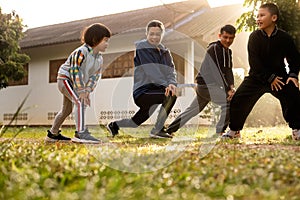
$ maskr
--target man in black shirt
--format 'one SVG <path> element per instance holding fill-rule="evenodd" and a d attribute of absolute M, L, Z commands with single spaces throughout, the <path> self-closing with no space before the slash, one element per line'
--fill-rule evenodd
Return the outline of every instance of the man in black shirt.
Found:
<path fill-rule="evenodd" d="M 292 130 L 292 137 L 296 140 L 300 140 L 300 97 L 298 77 L 300 64 L 300 55 L 291 36 L 286 32 L 276 27 L 276 25 L 279 15 L 279 9 L 274 3 L 267 3 L 260 6 L 257 17 L 257 24 L 259 29 L 250 34 L 248 44 L 248 56 L 250 68 L 249 75 L 246 77 L 237 90 L 232 100 L 230 107 L 230 130 L 221 137 L 226 138 L 233 138 L 240 137 L 239 131 L 243 128 L 245 121 L 255 104 L 264 93 L 270 93 L 280 101 L 284 118 Z M 288 65 L 288 73 L 287 71 L 285 61 Z"/>
<path fill-rule="evenodd" d="M 168 127 L 166 131 L 170 134 L 177 131 L 181 127 L 189 120 L 193 117 L 200 113 L 206 106 L 210 101 L 214 102 L 216 104 L 221 106 L 221 115 L 219 121 L 216 126 L 216 134 L 222 135 L 225 131 L 228 126 L 229 122 L 229 103 L 235 91 L 234 86 L 234 79 L 232 69 L 232 52 L 229 48 L 233 42 L 235 37 L 236 29 L 231 25 L 224 25 L 220 30 L 219 36 L 219 40 L 209 44 L 205 57 L 203 61 L 199 72 L 196 78 L 197 84 L 196 91 L 197 95 L 187 109 L 177 117 Z"/>

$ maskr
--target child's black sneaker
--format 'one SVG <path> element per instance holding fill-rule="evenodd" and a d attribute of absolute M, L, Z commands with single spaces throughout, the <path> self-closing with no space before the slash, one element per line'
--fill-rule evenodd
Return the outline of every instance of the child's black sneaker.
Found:
<path fill-rule="evenodd" d="M 119 128 L 117 124 L 115 123 L 117 122 L 112 122 L 108 124 L 107 127 L 108 130 L 111 134 L 113 138 L 115 136 L 119 134 L 118 133 Z"/>
<path fill-rule="evenodd" d="M 61 134 L 60 135 L 61 130 L 60 129 L 57 135 L 56 135 L 50 132 L 52 131 L 48 130 L 47 131 L 47 137 L 45 138 L 45 142 L 58 142 L 56 141 L 63 142 L 68 142 L 72 139 L 71 138 L 64 136 Z"/>

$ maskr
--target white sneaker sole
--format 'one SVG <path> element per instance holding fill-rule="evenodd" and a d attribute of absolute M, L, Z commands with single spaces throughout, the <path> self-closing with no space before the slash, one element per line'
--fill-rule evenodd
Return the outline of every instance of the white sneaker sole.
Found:
<path fill-rule="evenodd" d="M 47 137 L 46 137 L 44 141 L 47 142 L 51 143 L 60 142 L 65 142 L 63 143 L 71 142 L 71 140 L 60 140 L 54 139 Z"/>
<path fill-rule="evenodd" d="M 173 138 L 160 136 L 154 134 L 150 134 L 150 138 L 159 139 L 171 139 Z"/>
<path fill-rule="evenodd" d="M 70 140 L 75 143 L 88 144 L 98 144 L 102 141 L 96 141 L 90 140 L 80 139 L 75 137 Z"/>
<path fill-rule="evenodd" d="M 220 135 L 221 139 L 227 140 L 225 139 L 240 139 L 241 138 L 240 134 L 234 135 L 235 136 L 225 135 L 227 134 L 221 136 Z"/>

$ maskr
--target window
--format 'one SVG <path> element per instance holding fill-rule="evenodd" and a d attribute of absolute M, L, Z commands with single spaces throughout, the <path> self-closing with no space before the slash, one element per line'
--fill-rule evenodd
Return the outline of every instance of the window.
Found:
<path fill-rule="evenodd" d="M 63 59 L 54 60 L 50 60 L 49 63 L 49 83 L 53 83 L 57 82 L 57 78 L 58 72 L 59 67 L 66 61 L 66 58 Z"/>
<path fill-rule="evenodd" d="M 103 55 L 104 65 L 104 69 L 105 69 L 102 75 L 102 79 L 109 78 L 122 77 L 126 77 L 133 76 L 134 62 L 134 52 L 132 51 L 125 53 L 119 53 L 107 54 Z"/>
<path fill-rule="evenodd" d="M 26 64 L 23 66 L 25 71 L 25 75 L 21 80 L 17 81 L 9 80 L 8 83 L 9 86 L 15 86 L 24 85 L 28 85 L 28 71 L 29 67 L 28 66 L 30 65 Z"/>
<path fill-rule="evenodd" d="M 103 55 L 104 63 L 104 67 L 105 69 L 102 75 L 102 78 L 107 78 L 126 77 L 133 76 L 134 62 L 134 51 L 129 51 L 131 52 L 123 53 L 119 53 L 107 54 Z M 181 75 L 176 77 L 178 77 L 178 83 L 183 83 L 184 81 L 184 73 L 185 59 L 180 56 L 174 53 L 172 53 L 173 61 L 175 65 L 177 73 Z"/>

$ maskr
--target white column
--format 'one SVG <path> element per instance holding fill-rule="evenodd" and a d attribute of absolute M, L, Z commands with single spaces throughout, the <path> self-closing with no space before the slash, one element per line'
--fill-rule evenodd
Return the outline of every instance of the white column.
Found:
<path fill-rule="evenodd" d="M 186 84 L 194 83 L 194 60 L 195 50 L 194 45 L 195 45 L 193 40 L 190 40 L 188 44 L 188 45 L 185 57 L 186 58 L 185 63 L 185 75 L 184 79 Z M 185 88 L 185 96 L 191 94 L 189 93 L 194 93 L 193 89 L 189 88 Z"/>

